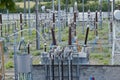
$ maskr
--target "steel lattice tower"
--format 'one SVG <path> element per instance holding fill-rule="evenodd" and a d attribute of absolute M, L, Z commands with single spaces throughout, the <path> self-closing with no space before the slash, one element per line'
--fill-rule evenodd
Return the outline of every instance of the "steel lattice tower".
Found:
<path fill-rule="evenodd" d="M 112 54 L 112 64 L 120 64 L 120 10 L 116 10 L 114 11 L 114 15 L 115 19 L 114 17 L 113 28 L 113 41 Z"/>

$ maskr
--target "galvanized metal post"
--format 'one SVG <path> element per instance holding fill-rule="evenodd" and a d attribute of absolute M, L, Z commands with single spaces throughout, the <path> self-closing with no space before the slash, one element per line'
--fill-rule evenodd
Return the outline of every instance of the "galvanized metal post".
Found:
<path fill-rule="evenodd" d="M 85 27 L 84 18 L 84 0 L 82 0 L 82 12 L 83 10 L 82 15 L 82 34 L 84 34 L 84 25 Z"/>
<path fill-rule="evenodd" d="M 111 18 L 110 11 L 110 6 L 111 8 L 110 4 L 110 0 L 108 0 L 108 23 L 109 35 L 109 40 L 108 40 L 110 43 L 111 45 L 111 35 L 112 37 L 111 30 L 111 22 L 110 24 L 111 21 L 110 16 Z"/>
<path fill-rule="evenodd" d="M 109 32 L 109 40 L 110 44 L 112 44 L 112 40 L 113 36 L 112 32 L 113 30 L 112 31 L 113 26 L 112 28 L 113 24 L 113 4 L 112 0 L 108 0 L 108 5 L 109 3 L 108 8 L 108 22 L 109 26 L 108 24 Z M 111 11 L 110 12 L 110 7 L 111 7 Z M 110 5 L 111 3 L 111 6 Z M 111 14 L 110 15 L 110 13 L 111 13 Z"/>
<path fill-rule="evenodd" d="M 7 23 L 8 31 L 8 35 L 9 33 L 10 27 L 9 16 L 9 10 L 7 10 L 7 15 L 8 25 Z"/>
<path fill-rule="evenodd" d="M 64 67 L 63 60 L 63 56 L 62 54 L 61 65 L 61 80 L 64 80 Z"/>
<path fill-rule="evenodd" d="M 71 56 L 70 63 L 70 67 L 71 71 L 70 69 L 71 73 L 71 80 L 73 80 L 73 67 L 72 58 L 72 54 Z"/>
<path fill-rule="evenodd" d="M 69 75 L 69 80 L 73 80 L 71 78 L 71 67 L 69 66 L 71 66 L 70 62 L 71 64 L 70 60 L 71 61 L 69 56 L 68 61 L 68 63 L 69 67 L 68 65 L 69 73 L 68 71 Z"/>
<path fill-rule="evenodd" d="M 111 13 L 112 21 L 114 20 L 114 16 L 113 13 L 114 15 L 115 4 L 115 0 L 110 0 L 111 4 Z"/>
<path fill-rule="evenodd" d="M 58 59 L 59 57 L 58 61 L 59 60 L 58 64 L 58 68 L 59 74 L 58 72 L 59 76 L 59 80 L 61 80 L 61 57 L 60 59 L 61 55 L 59 55 Z"/>
<path fill-rule="evenodd" d="M 40 37 L 38 31 L 41 31 L 39 30 L 38 21 L 38 0 L 36 0 L 36 31 L 37 29 L 36 34 L 36 49 L 38 49 L 39 51 L 40 47 Z"/>
<path fill-rule="evenodd" d="M 99 0 L 99 11 L 100 15 L 99 13 L 100 17 L 100 27 L 102 30 L 102 0 Z"/>
<path fill-rule="evenodd" d="M 17 65 L 17 56 L 16 49 L 17 49 L 16 46 L 17 48 L 16 43 L 16 39 L 17 35 L 16 37 L 16 31 L 14 26 L 14 66 L 15 76 L 15 80 L 18 80 L 18 76 Z"/>
<path fill-rule="evenodd" d="M 76 36 L 76 23 L 77 11 L 77 2 L 75 2 L 74 5 L 74 27 L 75 31 L 74 32 L 74 36 Z"/>
<path fill-rule="evenodd" d="M 62 64 L 63 61 L 62 60 L 63 56 L 62 58 L 63 54 L 62 54 L 64 50 L 64 48 L 58 55 L 58 70 L 59 80 L 62 80 L 63 74 L 62 76 L 63 72 L 62 74 L 63 67 L 62 69 L 63 62 Z"/>
<path fill-rule="evenodd" d="M 110 0 L 108 0 L 108 19 L 110 22 Z"/>
<path fill-rule="evenodd" d="M 51 51 L 49 54 L 49 59 L 50 63 L 49 68 L 49 80 L 52 80 L 52 76 L 51 78 L 52 74 L 52 62 Z"/>
<path fill-rule="evenodd" d="M 66 0 L 66 27 L 68 24 L 68 17 L 67 19 L 68 11 L 68 0 Z"/>
<path fill-rule="evenodd" d="M 7 30 L 6 32 L 7 23 L 5 26 L 5 33 L 4 33 L 6 37 Z"/>
<path fill-rule="evenodd" d="M 45 68 L 45 80 L 48 80 L 48 70 L 47 65 L 48 61 L 47 63 L 47 59 L 46 56 L 44 61 L 45 61 L 44 67 L 45 66 L 44 70 Z"/>
<path fill-rule="evenodd" d="M 31 31 L 30 18 L 30 11 L 31 13 L 30 8 L 30 0 L 28 0 L 28 20 L 29 32 L 29 36 L 32 34 Z"/>
<path fill-rule="evenodd" d="M 77 72 L 78 80 L 80 80 L 80 71 L 79 68 L 80 70 L 79 62 L 79 58 L 78 56 L 77 58 L 77 70 L 76 68 Z M 79 54 L 77 55 L 79 56 Z"/>
<path fill-rule="evenodd" d="M 26 26 L 26 0 L 24 0 L 24 22 Z"/>
<path fill-rule="evenodd" d="M 54 13 L 54 0 L 52 0 L 52 9 Z"/>
<path fill-rule="evenodd" d="M 7 10 L 7 19 L 9 22 L 9 10 Z"/>
<path fill-rule="evenodd" d="M 60 43 L 61 41 L 61 20 L 60 22 L 61 17 L 60 19 L 61 16 L 60 13 L 61 15 L 60 9 L 61 11 L 60 6 L 60 0 L 58 0 L 58 27 L 59 31 L 58 32 L 58 38 Z"/>
<path fill-rule="evenodd" d="M 52 55 L 52 62 L 51 60 L 52 64 L 52 80 L 55 80 L 54 73 L 54 55 Z"/>

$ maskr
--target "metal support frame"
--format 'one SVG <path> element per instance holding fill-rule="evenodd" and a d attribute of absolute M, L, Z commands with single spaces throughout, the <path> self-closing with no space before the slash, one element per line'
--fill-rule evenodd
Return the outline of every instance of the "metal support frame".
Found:
<path fill-rule="evenodd" d="M 59 31 L 58 32 L 58 37 L 60 43 L 61 41 L 61 14 L 60 9 L 61 11 L 60 6 L 60 0 L 58 0 L 58 27 Z"/>
<path fill-rule="evenodd" d="M 112 65 L 116 64 L 120 64 L 120 59 L 119 61 L 120 53 L 120 42 L 119 35 L 120 31 L 118 30 L 120 30 L 119 26 L 120 24 L 120 20 L 118 21 L 114 21 L 113 32 L 113 39 L 112 52 Z"/>
<path fill-rule="evenodd" d="M 28 0 L 28 20 L 29 32 L 29 37 L 32 33 L 31 34 L 31 29 L 30 16 L 30 11 L 31 13 L 30 6 L 30 0 Z"/>
<path fill-rule="evenodd" d="M 112 35 L 113 31 L 112 29 L 113 27 L 113 22 L 112 18 L 111 20 L 112 16 L 110 8 L 111 7 L 112 10 L 112 7 L 111 6 L 112 6 L 111 2 L 112 1 L 108 0 L 108 22 L 109 34 L 109 42 L 111 47 L 112 45 L 111 46 L 112 42 L 113 34 Z M 110 7 L 110 3 L 111 5 Z"/>
<path fill-rule="evenodd" d="M 7 10 L 7 15 L 8 25 L 7 23 L 8 30 L 8 34 L 10 30 L 10 24 L 9 20 L 10 22 L 9 17 L 9 10 Z"/>
<path fill-rule="evenodd" d="M 24 22 L 26 26 L 26 20 L 27 22 L 26 17 L 26 0 L 24 0 Z"/>
<path fill-rule="evenodd" d="M 51 65 L 52 63 L 51 67 L 52 65 L 52 80 L 55 80 L 54 73 L 54 55 L 52 55 Z"/>
<path fill-rule="evenodd" d="M 66 22 L 66 26 L 68 26 L 68 0 L 66 0 L 66 20 L 65 18 Z"/>
<path fill-rule="evenodd" d="M 120 63 L 120 59 L 119 61 L 120 55 L 120 34 L 119 36 L 120 32 L 119 30 L 120 30 L 119 24 L 120 26 L 120 19 L 118 18 L 119 19 L 115 19 L 116 17 L 115 18 L 113 17 L 117 15 L 115 13 L 114 16 L 112 15 L 112 20 L 114 21 L 113 26 L 113 40 L 112 51 L 112 55 L 111 59 L 112 57 L 111 64 L 113 65 L 117 64 L 118 66 Z M 112 14 L 114 12 L 114 1 L 112 1 Z M 120 10 L 120 9 L 119 8 L 119 10 Z M 119 13 L 120 15 L 120 12 Z M 118 15 L 118 17 L 119 17 L 119 16 Z"/>
<path fill-rule="evenodd" d="M 102 0 L 99 0 L 99 11 L 100 15 L 99 13 L 100 19 L 100 24 L 99 22 L 101 30 L 102 28 Z"/>
<path fill-rule="evenodd" d="M 55 9 L 54 8 L 54 0 L 52 0 L 52 7 L 53 13 Z"/>
<path fill-rule="evenodd" d="M 82 0 L 82 12 L 83 10 L 82 15 L 82 34 L 84 34 L 84 29 L 85 25 L 84 18 L 84 0 Z"/>
<path fill-rule="evenodd" d="M 36 49 L 38 49 L 39 51 L 40 47 L 40 37 L 38 31 L 41 31 L 39 30 L 38 21 L 38 0 L 36 0 L 36 31 L 37 29 L 36 34 Z"/>
<path fill-rule="evenodd" d="M 61 58 L 61 54 L 56 55 L 58 56 L 58 74 L 59 80 L 61 80 L 61 60 L 60 62 Z"/>
<path fill-rule="evenodd" d="M 17 48 L 16 43 L 17 35 L 16 37 L 17 33 L 16 35 L 15 25 L 14 27 L 14 66 L 15 76 L 15 80 L 18 80 L 18 76 L 17 65 L 17 54 L 16 52 Z"/>
<path fill-rule="evenodd" d="M 119 24 L 120 26 L 119 21 L 114 22 L 116 21 L 114 21 L 113 32 L 113 40 L 112 53 L 112 65 L 115 64 L 120 64 L 120 60 L 119 59 L 120 55 L 119 51 L 120 53 L 120 47 L 119 44 L 120 46 L 120 42 L 119 35 L 120 31 L 116 29 L 120 29 L 119 26 Z"/>

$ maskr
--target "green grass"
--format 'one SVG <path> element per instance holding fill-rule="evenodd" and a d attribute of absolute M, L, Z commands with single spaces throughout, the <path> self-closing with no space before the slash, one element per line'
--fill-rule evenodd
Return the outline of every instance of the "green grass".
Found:
<path fill-rule="evenodd" d="M 32 65 L 40 64 L 40 60 L 36 60 L 32 62 L 34 64 Z"/>
<path fill-rule="evenodd" d="M 8 61 L 5 65 L 5 68 L 8 69 L 15 67 L 14 66 L 13 62 L 12 61 Z"/>
<path fill-rule="evenodd" d="M 106 65 L 110 64 L 110 60 L 111 56 L 109 53 L 90 53 L 90 59 L 93 60 L 97 61 L 97 63 Z"/>
<path fill-rule="evenodd" d="M 35 50 L 37 51 L 33 51 L 31 52 L 33 56 L 40 56 L 41 52 L 40 54 L 41 51 L 39 50 Z"/>

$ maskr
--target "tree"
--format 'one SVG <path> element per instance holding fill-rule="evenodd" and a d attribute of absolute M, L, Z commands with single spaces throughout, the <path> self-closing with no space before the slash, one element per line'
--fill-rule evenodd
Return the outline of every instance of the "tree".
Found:
<path fill-rule="evenodd" d="M 7 9 L 11 11 L 15 10 L 15 2 L 12 0 L 0 0 L 0 9 Z"/>

